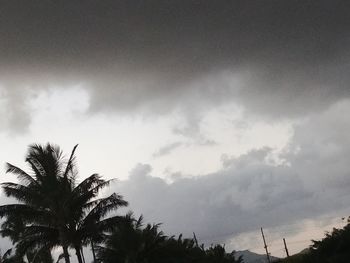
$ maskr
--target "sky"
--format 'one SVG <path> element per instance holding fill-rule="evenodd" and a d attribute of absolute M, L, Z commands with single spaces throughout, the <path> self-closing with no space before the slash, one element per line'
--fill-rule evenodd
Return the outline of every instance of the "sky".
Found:
<path fill-rule="evenodd" d="M 215 242 L 224 243 L 232 249 L 249 249 L 263 253 L 259 227 L 264 227 L 275 255 L 284 256 L 280 242 L 284 236 L 291 241 L 290 250 L 295 253 L 309 244 L 308 239 L 322 237 L 324 231 L 343 224 L 341 218 L 350 215 L 350 163 L 347 159 L 350 155 L 350 87 L 350 25 L 348 17 L 350 6 L 349 1 L 331 0 L 265 0 L 198 1 L 188 0 L 69 1 L 37 0 L 30 1 L 0 1 L 0 162 L 26 167 L 24 160 L 28 144 L 49 142 L 60 145 L 68 156 L 75 144 L 79 144 L 77 152 L 80 180 L 96 172 L 107 178 L 118 178 L 106 192 L 117 192 L 123 195 L 136 215 L 143 214 L 147 222 L 161 223 L 165 233 L 191 236 L 194 231 L 199 240 L 209 245 Z M 16 180 L 3 169 L 0 182 Z M 1 194 L 1 203 L 7 203 L 7 199 Z"/>

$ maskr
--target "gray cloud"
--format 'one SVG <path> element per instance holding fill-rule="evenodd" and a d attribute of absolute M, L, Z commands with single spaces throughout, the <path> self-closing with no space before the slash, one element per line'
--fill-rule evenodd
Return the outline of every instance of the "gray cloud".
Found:
<path fill-rule="evenodd" d="M 30 113 L 28 111 L 28 101 L 27 99 L 30 93 L 26 91 L 22 91 L 16 86 L 8 86 L 5 88 L 0 88 L 0 118 L 1 120 L 0 129 L 7 129 L 13 133 L 11 134 L 19 134 L 27 131 L 28 127 L 30 123 L 31 119 Z"/>
<path fill-rule="evenodd" d="M 312 194 L 304 188 L 302 180 L 287 168 L 271 167 L 261 164 L 243 168 L 238 171 L 232 168 L 223 170 L 216 173 L 194 178 L 181 178 L 168 185 L 163 179 L 151 176 L 147 173 L 133 173 L 129 180 L 119 183 L 118 191 L 124 194 L 126 199 L 130 201 L 130 207 L 137 213 L 143 213 L 147 220 L 164 223 L 163 228 L 170 233 L 178 233 L 182 232 L 186 235 L 190 235 L 193 231 L 197 233 L 198 237 L 210 242 L 219 236 L 230 237 L 227 233 L 235 235 L 248 231 L 256 230 L 262 225 L 269 227 L 281 225 L 311 214 L 312 209 Z"/>
<path fill-rule="evenodd" d="M 350 198 L 349 192 L 350 184 L 348 155 L 350 155 L 350 142 L 349 138 L 350 122 L 346 114 L 350 109 L 350 101 L 346 100 L 336 104 L 323 113 L 315 114 L 296 126 L 294 135 L 289 145 L 280 154 L 279 158 L 283 158 L 282 165 L 269 164 L 269 158 L 275 154 L 274 150 L 267 147 L 251 151 L 237 158 L 227 156 L 223 160 L 223 168 L 217 172 L 196 177 L 187 177 L 176 176 L 171 184 L 163 179 L 151 176 L 152 170 L 150 165 L 138 165 L 131 173 L 129 179 L 118 183 L 113 189 L 125 195 L 126 199 L 130 201 L 130 208 L 137 213 L 143 213 L 148 221 L 164 223 L 163 227 L 167 232 L 175 234 L 181 232 L 189 236 L 194 231 L 200 239 L 208 243 L 219 240 L 222 242 L 241 233 L 258 230 L 260 226 L 269 227 L 280 227 L 297 222 L 307 218 L 315 218 L 323 215 L 336 214 L 342 211 L 348 211 Z"/>
<path fill-rule="evenodd" d="M 349 56 L 349 26 L 347 20 L 350 6 L 347 1 L 332 1 L 328 0 L 301 2 L 296 0 L 288 1 L 184 1 L 52 1 L 23 1 L 4 1 L 0 4 L 1 14 L 0 73 L 2 84 L 9 88 L 9 83 L 32 89 L 44 88 L 51 83 L 73 84 L 84 83 L 89 89 L 91 97 L 91 111 L 107 110 L 152 112 L 158 114 L 165 113 L 179 107 L 189 111 L 202 111 L 217 104 L 234 101 L 255 112 L 280 117 L 299 114 L 321 109 L 349 94 L 348 84 Z M 15 115 L 20 116 L 20 108 Z"/>
<path fill-rule="evenodd" d="M 162 147 L 156 152 L 153 155 L 153 157 L 159 157 L 170 154 L 172 152 L 183 145 L 183 143 L 179 142 L 176 142 L 169 144 Z"/>

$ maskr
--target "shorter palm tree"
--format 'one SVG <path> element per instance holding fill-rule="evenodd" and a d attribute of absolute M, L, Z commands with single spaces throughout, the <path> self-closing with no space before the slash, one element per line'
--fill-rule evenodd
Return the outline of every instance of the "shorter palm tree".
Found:
<path fill-rule="evenodd" d="M 110 233 L 106 233 L 104 242 L 97 247 L 98 262 L 105 263 L 195 263 L 242 263 L 242 258 L 236 259 L 234 253 L 227 253 L 224 247 L 220 245 L 213 246 L 207 249 L 202 245 L 198 245 L 196 238 L 190 239 L 183 239 L 181 234 L 178 238 L 165 236 L 159 229 L 159 224 L 148 224 L 143 227 L 142 218 L 134 219 L 131 213 L 118 222 Z"/>
<path fill-rule="evenodd" d="M 110 233 L 106 234 L 105 235 L 103 244 L 97 246 L 97 258 L 98 262 L 110 263 L 114 262 L 143 263 L 153 262 L 156 263 L 158 253 L 166 239 L 163 232 L 159 231 L 159 224 L 153 225 L 149 224 L 143 227 L 143 220 L 142 216 L 137 219 L 135 219 L 130 212 L 129 214 L 119 220 Z"/>
<path fill-rule="evenodd" d="M 114 211 L 121 207 L 129 205 L 123 198 L 123 197 L 114 193 L 107 197 L 101 198 L 97 198 L 98 192 L 110 184 L 110 180 L 108 181 L 103 180 L 98 174 L 93 174 L 75 187 L 67 195 L 65 201 L 68 213 L 67 236 L 68 241 L 75 250 L 79 262 L 82 262 L 82 247 L 91 244 L 94 251 L 93 243 L 102 241 L 104 232 L 111 230 L 114 225 L 122 218 L 119 216 L 105 217 L 112 211 Z"/>
<path fill-rule="evenodd" d="M 20 217 L 16 217 L 10 216 L 1 226 L 1 230 L 0 232 L 3 237 L 8 237 L 15 246 L 15 255 L 17 259 L 21 258 L 25 255 L 29 263 L 38 263 L 43 262 L 48 263 L 53 261 L 49 248 L 45 248 L 45 246 L 38 250 L 37 244 L 40 242 L 33 242 L 33 237 L 31 234 L 31 240 L 27 240 L 28 232 L 31 228 L 26 226 L 23 221 Z M 39 236 L 39 240 L 41 243 L 43 235 L 36 232 L 35 231 L 35 235 Z"/>
<path fill-rule="evenodd" d="M 215 245 L 206 250 L 206 261 L 204 262 L 213 263 L 239 263 L 243 262 L 243 260 L 241 256 L 237 258 L 236 259 L 235 254 L 234 252 L 228 253 L 225 251 L 225 247 L 221 245 Z"/>

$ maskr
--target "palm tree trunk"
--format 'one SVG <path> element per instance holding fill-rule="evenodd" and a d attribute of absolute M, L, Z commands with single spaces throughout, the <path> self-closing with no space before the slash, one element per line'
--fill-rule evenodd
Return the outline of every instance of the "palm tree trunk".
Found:
<path fill-rule="evenodd" d="M 93 262 L 96 263 L 97 261 L 96 260 L 96 256 L 94 246 L 93 241 L 91 241 L 91 246 L 93 257 Z"/>
<path fill-rule="evenodd" d="M 59 229 L 59 236 L 61 244 L 63 249 L 63 253 L 65 260 L 66 263 L 70 263 L 70 258 L 68 250 L 68 246 L 66 241 L 64 232 L 64 228 L 60 226 Z"/>
<path fill-rule="evenodd" d="M 68 251 L 68 247 L 64 245 L 65 246 L 61 246 L 63 247 L 63 252 L 65 260 L 66 263 L 70 263 L 70 260 Z"/>
<path fill-rule="evenodd" d="M 82 257 L 81 254 L 81 248 L 80 247 L 76 245 L 75 247 L 76 253 L 77 258 L 79 263 L 83 263 Z"/>
<path fill-rule="evenodd" d="M 87 263 L 85 261 L 84 253 L 83 252 L 83 248 L 81 248 L 81 254 L 83 261 L 83 263 Z"/>

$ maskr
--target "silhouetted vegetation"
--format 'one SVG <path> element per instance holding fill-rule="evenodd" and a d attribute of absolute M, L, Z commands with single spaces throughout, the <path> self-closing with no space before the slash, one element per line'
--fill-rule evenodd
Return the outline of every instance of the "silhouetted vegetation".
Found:
<path fill-rule="evenodd" d="M 70 263 L 70 251 L 74 250 L 79 263 L 85 263 L 82 247 L 91 246 L 95 262 L 108 263 L 156 263 L 160 262 L 177 263 L 193 263 L 197 262 L 226 263 L 243 262 L 241 258 L 236 259 L 233 252 L 228 254 L 222 245 L 216 245 L 206 249 L 197 243 L 197 239 L 183 239 L 181 235 L 177 238 L 166 236 L 159 228 L 157 224 L 148 224 L 144 226 L 142 218 L 136 219 L 130 213 L 124 216 L 110 216 L 110 212 L 114 211 L 120 207 L 127 206 L 127 202 L 120 195 L 114 194 L 103 198 L 99 196 L 101 190 L 109 185 L 110 181 L 105 180 L 97 174 L 93 174 L 81 182 L 77 182 L 77 171 L 75 163 L 75 146 L 68 159 L 64 158 L 63 154 L 58 146 L 48 144 L 44 146 L 38 145 L 30 145 L 26 158 L 30 170 L 29 174 L 17 166 L 8 163 L 6 172 L 16 175 L 19 183 L 10 182 L 2 183 L 2 187 L 6 196 L 16 199 L 17 203 L 0 206 L 0 217 L 4 219 L 1 228 L 1 235 L 10 239 L 15 247 L 0 255 L 0 263 L 20 263 L 24 262 L 33 263 L 53 263 L 51 252 L 54 248 L 61 247 L 63 252 L 57 261 L 64 259 L 66 263 Z"/>
<path fill-rule="evenodd" d="M 103 179 L 96 173 L 78 183 L 75 161 L 75 146 L 68 159 L 64 158 L 60 148 L 50 144 L 44 146 L 36 145 L 30 145 L 26 159 L 30 169 L 30 174 L 18 167 L 8 163 L 6 172 L 16 175 L 19 183 L 10 182 L 2 183 L 2 187 L 6 196 L 16 199 L 17 203 L 0 206 L 0 217 L 4 219 L 1 228 L 1 235 L 10 239 L 15 247 L 0 255 L 0 263 L 53 263 L 51 252 L 54 248 L 61 247 L 63 252 L 58 260 L 64 259 L 66 263 L 70 262 L 69 251 L 75 251 L 76 256 L 79 263 L 85 263 L 82 247 L 91 246 L 94 257 L 94 262 L 107 263 L 226 263 L 244 262 L 241 258 L 236 258 L 234 252 L 227 253 L 224 246 L 216 245 L 206 248 L 198 243 L 195 237 L 191 238 L 168 236 L 159 230 L 159 224 L 144 224 L 142 216 L 137 219 L 130 213 L 124 216 L 112 215 L 109 213 L 129 204 L 121 196 L 114 193 L 106 197 L 99 196 L 101 190 L 108 186 L 110 182 Z M 350 218 L 347 225 L 341 229 L 334 229 L 319 241 L 315 241 L 306 253 L 292 256 L 279 262 L 294 263 L 350 263 Z"/>
<path fill-rule="evenodd" d="M 340 229 L 334 228 L 331 233 L 327 233 L 323 239 L 319 241 L 313 241 L 313 245 L 312 245 L 307 253 L 295 255 L 287 259 L 280 261 L 286 263 L 350 263 L 350 222 L 348 219 L 348 224 L 344 228 Z"/>
<path fill-rule="evenodd" d="M 167 237 L 158 229 L 159 225 L 149 225 L 143 226 L 142 217 L 136 220 L 129 214 L 123 218 L 120 222 L 118 222 L 110 233 L 106 234 L 104 243 L 97 248 L 98 261 L 106 263 L 118 262 L 139 263 L 160 263 L 164 262 L 173 263 L 197 263 L 195 262 L 228 263 L 243 262 L 241 258 L 236 259 L 233 253 L 226 253 L 225 248 L 220 245 L 213 246 L 205 250 L 203 245 L 199 246 L 195 238 L 189 239 L 183 239 L 181 235 L 177 238 L 173 237 Z"/>

